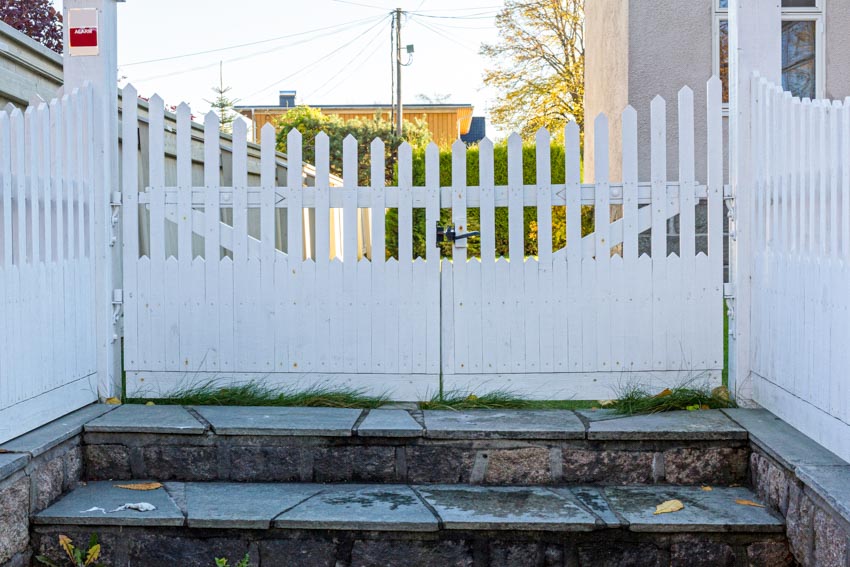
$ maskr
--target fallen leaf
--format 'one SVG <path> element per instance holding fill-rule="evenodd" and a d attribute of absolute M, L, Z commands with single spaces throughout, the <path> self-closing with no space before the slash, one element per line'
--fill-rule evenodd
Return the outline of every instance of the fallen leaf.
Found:
<path fill-rule="evenodd" d="M 144 405 L 149 406 L 154 406 L 155 404 L 154 402 L 150 401 L 149 401 Z"/>
<path fill-rule="evenodd" d="M 709 410 L 711 409 L 709 405 L 705 404 L 704 403 L 701 407 L 701 410 Z"/>
<path fill-rule="evenodd" d="M 158 482 L 152 482 L 148 483 L 139 483 L 119 485 L 115 485 L 115 487 L 124 489 L 142 491 L 146 491 L 155 490 L 162 487 L 162 484 Z"/>
<path fill-rule="evenodd" d="M 119 398 L 115 397 L 110 397 L 105 400 L 105 403 L 111 405 L 121 405 L 121 402 Z"/>
<path fill-rule="evenodd" d="M 657 398 L 661 398 L 669 396 L 673 393 L 671 389 L 667 388 L 662 391 L 654 396 L 652 397 Z"/>
<path fill-rule="evenodd" d="M 600 400 L 599 403 L 601 407 L 606 407 L 615 404 L 615 400 Z"/>
<path fill-rule="evenodd" d="M 681 510 L 685 507 L 682 502 L 678 500 L 668 500 L 658 505 L 655 510 L 654 515 L 676 512 Z"/>
<path fill-rule="evenodd" d="M 730 394 L 728 389 L 724 386 L 720 386 L 713 389 L 711 393 L 713 397 L 725 401 L 730 401 Z"/>
<path fill-rule="evenodd" d="M 711 491 L 714 489 L 710 486 L 702 486 L 701 489 L 703 491 Z"/>
<path fill-rule="evenodd" d="M 764 508 L 765 506 L 749 500 L 739 499 L 738 498 L 735 502 L 740 505 L 755 507 L 760 508 Z"/>

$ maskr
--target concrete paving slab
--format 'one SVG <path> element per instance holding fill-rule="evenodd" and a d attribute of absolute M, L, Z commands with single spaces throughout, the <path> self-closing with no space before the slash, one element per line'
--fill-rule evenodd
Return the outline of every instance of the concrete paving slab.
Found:
<path fill-rule="evenodd" d="M 577 414 L 578 414 L 589 422 L 599 421 L 624 418 L 624 416 L 615 412 L 616 411 L 609 409 L 601 408 L 594 410 L 589 409 L 581 410 L 575 410 Z"/>
<path fill-rule="evenodd" d="M 393 531 L 437 531 L 439 526 L 437 520 L 409 486 L 398 485 L 329 485 L 319 494 L 305 501 L 277 517 L 273 523 L 274 528 L 297 529 L 319 529 Z"/>
<path fill-rule="evenodd" d="M 597 518 L 581 507 L 570 493 L 555 493 L 542 487 L 488 487 L 461 485 L 416 485 L 415 489 L 437 513 L 446 529 L 467 530 L 522 530 L 567 532 L 572 531 L 589 531 L 597 528 Z"/>
<path fill-rule="evenodd" d="M 421 437 L 425 431 L 407 411 L 399 409 L 376 409 L 371 411 L 360 424 L 357 429 L 358 436 L 367 437 Z"/>
<path fill-rule="evenodd" d="M 0 481 L 10 476 L 14 473 L 26 467 L 29 460 L 29 455 L 18 453 L 0 454 Z"/>
<path fill-rule="evenodd" d="M 784 532 L 784 521 L 766 508 L 737 504 L 736 499 L 763 504 L 749 489 L 734 487 L 716 487 L 709 491 L 704 491 L 699 487 L 663 486 L 606 487 L 603 491 L 612 508 L 628 522 L 630 531 L 641 532 L 726 532 L 740 533 L 749 532 Z M 677 512 L 655 515 L 656 506 L 666 501 L 675 499 L 680 500 L 685 508 Z"/>
<path fill-rule="evenodd" d="M 591 422 L 588 431 L 588 439 L 601 440 L 726 440 L 748 439 L 746 430 L 734 422 L 720 410 L 708 410 L 704 411 L 684 411 L 666 412 L 648 415 L 628 416 L 617 419 L 609 419 Z"/>
<path fill-rule="evenodd" d="M 568 488 L 553 488 L 552 490 L 559 494 L 570 494 L 595 515 L 608 527 L 618 527 L 626 525 L 626 522 L 616 515 L 607 501 L 601 487 L 589 486 L 577 486 Z"/>
<path fill-rule="evenodd" d="M 170 405 L 149 406 L 138 404 L 121 405 L 114 411 L 90 422 L 85 427 L 86 432 L 119 433 L 193 434 L 203 434 L 206 430 L 206 426 L 189 413 L 186 409 L 180 406 Z"/>
<path fill-rule="evenodd" d="M 258 435 L 303 436 L 348 437 L 352 435 L 352 428 L 363 411 L 357 409 L 294 407 L 239 407 L 199 406 L 194 408 L 201 416 L 209 422 L 216 433 L 222 435 Z"/>
<path fill-rule="evenodd" d="M 182 526 L 185 518 L 164 488 L 146 491 L 131 490 L 118 488 L 116 484 L 127 484 L 145 481 L 111 482 L 102 482 L 91 482 L 70 492 L 56 503 L 35 515 L 33 521 L 37 524 L 66 525 L 151 526 L 161 527 L 170 526 Z M 134 510 L 114 511 L 118 507 L 129 503 L 149 503 L 156 507 L 155 510 L 143 512 Z M 107 511 L 86 511 L 96 507 Z"/>
<path fill-rule="evenodd" d="M 796 472 L 797 476 L 805 485 L 822 498 L 839 514 L 850 523 L 850 465 L 846 464 L 842 466 L 817 466 L 807 465 L 799 467 Z"/>
<path fill-rule="evenodd" d="M 481 410 L 459 411 L 435 411 L 423 411 L 427 437 L 438 439 L 497 439 L 501 438 L 520 439 L 584 439 L 586 428 L 574 412 L 563 410 Z"/>
<path fill-rule="evenodd" d="M 18 453 L 29 453 L 32 457 L 36 457 L 67 440 L 81 433 L 85 424 L 116 409 L 117 406 L 106 404 L 91 404 L 12 440 L 0 446 L 2 450 Z"/>
<path fill-rule="evenodd" d="M 268 529 L 275 517 L 322 491 L 322 485 L 265 483 L 258 484 L 240 483 L 185 483 L 185 503 L 188 527 L 202 528 Z"/>
<path fill-rule="evenodd" d="M 783 465 L 792 470 L 799 466 L 808 465 L 848 465 L 846 462 L 767 410 L 763 409 L 751 409 L 738 408 L 723 410 L 728 416 L 748 431 L 750 440 L 769 455 Z"/>

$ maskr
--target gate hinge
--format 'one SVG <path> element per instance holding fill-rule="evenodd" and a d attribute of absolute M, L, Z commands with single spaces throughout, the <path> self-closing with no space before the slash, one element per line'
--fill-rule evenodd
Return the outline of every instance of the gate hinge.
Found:
<path fill-rule="evenodd" d="M 733 283 L 724 283 L 723 291 L 725 299 L 731 299 L 735 297 L 735 291 Z"/>
<path fill-rule="evenodd" d="M 112 192 L 110 197 L 111 215 L 111 228 L 110 247 L 116 246 L 115 245 L 117 241 L 116 227 L 119 220 L 122 203 L 122 192 Z"/>
<path fill-rule="evenodd" d="M 731 185 L 727 184 L 726 183 L 723 187 L 723 194 L 724 200 L 733 200 L 734 196 L 732 192 Z"/>

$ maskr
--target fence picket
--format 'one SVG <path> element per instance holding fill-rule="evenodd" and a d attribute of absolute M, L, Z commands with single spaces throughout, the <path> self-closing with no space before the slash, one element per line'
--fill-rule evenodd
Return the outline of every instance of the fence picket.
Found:
<path fill-rule="evenodd" d="M 413 202 L 412 147 L 406 142 L 398 147 L 398 176 L 399 196 L 398 219 L 398 239 L 399 289 L 402 295 L 401 303 L 402 307 L 398 314 L 398 333 L 399 337 L 398 364 L 398 372 L 407 374 L 413 372 L 414 354 L 418 349 L 413 339 L 413 326 L 415 321 L 424 319 L 424 314 L 413 308 L 417 296 L 413 295 Z"/>
<path fill-rule="evenodd" d="M 571 122 L 565 127 L 566 197 L 567 235 L 567 287 L 564 291 L 567 295 L 567 326 L 569 371 L 575 372 L 583 370 L 582 320 L 579 295 L 583 279 L 582 274 L 582 250 L 581 175 L 580 132 L 577 123 Z"/>
<path fill-rule="evenodd" d="M 667 169 L 666 146 L 666 104 L 663 98 L 656 96 L 651 103 L 651 157 L 652 213 L 651 245 L 653 292 L 652 344 L 653 360 L 653 368 L 661 371 L 667 364 L 666 308 L 663 292 L 667 277 L 667 192 L 666 177 Z"/>
<path fill-rule="evenodd" d="M 204 325 L 206 329 L 204 351 L 205 369 L 214 372 L 220 370 L 219 357 L 220 347 L 219 340 L 220 318 L 219 314 L 220 262 L 221 257 L 219 232 L 221 215 L 220 206 L 220 160 L 219 137 L 219 117 L 211 110 L 204 119 L 204 250 L 206 314 Z"/>
<path fill-rule="evenodd" d="M 302 368 L 304 353 L 299 351 L 298 345 L 302 338 L 301 329 L 294 323 L 300 319 L 303 307 L 299 300 L 297 292 L 301 283 L 301 274 L 303 267 L 303 248 L 302 233 L 303 221 L 302 200 L 303 174 L 301 168 L 287 167 L 287 188 L 286 193 L 287 215 L 287 259 L 289 270 L 290 303 L 286 315 L 287 342 L 289 350 L 288 357 L 290 371 L 296 371 Z M 287 152 L 290 164 L 302 164 L 302 137 L 296 128 L 287 133 Z M 273 136 L 273 131 L 271 125 L 267 131 Z"/>
<path fill-rule="evenodd" d="M 193 286 L 192 276 L 194 272 L 193 227 L 191 153 L 191 110 L 187 104 L 181 103 L 177 109 L 177 146 L 176 150 L 177 172 L 177 206 L 178 220 L 177 233 L 179 278 L 182 283 L 180 290 L 180 301 L 179 322 L 181 330 L 180 335 L 180 362 L 182 371 L 201 371 L 199 348 L 199 338 L 196 332 L 198 326 L 195 321 L 201 321 L 202 313 L 195 310 L 196 299 L 200 293 L 200 289 Z M 136 136 L 134 127 L 126 134 Z M 138 199 L 134 191 L 133 198 Z M 139 211 L 136 205 L 133 210 Z M 139 252 L 134 252 L 137 258 Z M 138 212 L 135 216 L 137 222 Z"/>
<path fill-rule="evenodd" d="M 357 141 L 349 134 L 343 141 L 343 244 L 344 312 L 344 367 L 346 373 L 368 370 L 369 364 L 358 365 L 359 343 L 367 339 L 358 335 L 357 313 L 358 297 L 358 217 L 357 198 L 358 188 L 357 153 Z"/>
<path fill-rule="evenodd" d="M 674 356 L 684 357 L 686 363 L 692 365 L 696 363 L 694 359 L 697 351 L 694 340 L 697 330 L 691 321 L 696 321 L 696 289 L 700 282 L 696 278 L 696 248 L 695 197 L 696 181 L 695 177 L 694 110 L 693 91 L 685 86 L 678 94 L 679 197 L 680 211 L 680 221 L 679 232 L 680 236 L 679 253 L 682 272 L 681 276 L 680 291 L 684 296 L 681 305 L 685 308 L 676 315 L 678 331 L 682 344 L 680 350 Z"/>
<path fill-rule="evenodd" d="M 555 304 L 552 292 L 553 288 L 552 227 L 552 196 L 550 135 L 546 129 L 541 129 L 535 134 L 536 154 L 536 164 L 538 243 L 538 258 L 537 262 L 539 270 L 538 292 L 539 324 L 539 371 L 552 372 L 555 366 L 554 323 Z"/>
<path fill-rule="evenodd" d="M 623 279 L 637 272 L 638 260 L 638 196 L 637 113 L 633 107 L 628 106 L 621 115 L 623 195 Z M 624 343 L 624 363 L 622 369 L 631 371 L 645 369 L 645 365 L 641 358 L 647 351 L 651 351 L 651 343 L 647 340 L 647 334 L 638 331 L 638 307 L 637 298 L 642 295 L 639 286 L 640 280 L 623 281 L 625 290 Z"/>
<path fill-rule="evenodd" d="M 371 264 L 372 280 L 371 284 L 372 298 L 371 314 L 372 322 L 372 338 L 371 342 L 372 370 L 376 372 L 383 372 L 385 368 L 385 359 L 387 355 L 385 347 L 386 333 L 385 326 L 388 313 L 385 306 L 385 179 L 385 150 L 384 143 L 377 138 L 371 142 L 370 151 L 371 214 L 372 240 Z"/>
<path fill-rule="evenodd" d="M 275 243 L 276 239 L 275 223 L 276 151 L 275 147 L 276 139 L 273 128 L 266 128 L 265 135 L 261 138 L 260 221 L 260 257 L 259 261 L 260 283 L 259 307 L 255 313 L 259 316 L 255 319 L 256 331 L 260 333 L 251 348 L 251 369 L 260 372 L 272 372 L 275 368 L 275 358 L 271 355 L 275 350 L 275 304 L 268 305 L 268 298 L 273 297 L 275 292 L 274 286 L 276 251 Z"/>
<path fill-rule="evenodd" d="M 326 372 L 330 371 L 330 350 L 337 346 L 322 338 L 330 338 L 332 314 L 330 310 L 333 299 L 329 285 L 330 229 L 330 194 L 329 137 L 321 131 L 315 138 L 316 173 L 315 184 L 316 203 L 315 208 L 315 227 L 316 241 L 315 252 L 316 274 L 316 308 L 314 318 L 316 327 L 317 371 Z M 273 203 L 269 208 L 273 213 Z"/>
<path fill-rule="evenodd" d="M 475 332 L 475 326 L 472 320 L 473 315 L 466 297 L 473 292 L 467 289 L 467 243 L 465 239 L 450 243 L 452 253 L 454 325 L 457 330 L 454 334 L 454 373 L 468 373 L 470 365 L 468 338 L 470 334 Z M 452 211 L 452 223 L 458 234 L 467 233 L 467 205 L 466 144 L 458 138 L 452 145 L 451 205 Z"/>
<path fill-rule="evenodd" d="M 65 240 L 64 233 L 64 213 L 63 200 L 65 193 L 64 173 L 65 174 L 63 139 L 64 141 L 62 106 L 60 100 L 55 99 L 50 102 L 51 153 L 50 157 L 53 177 L 52 187 L 55 200 L 54 207 L 55 228 L 53 232 L 55 236 L 55 262 L 52 266 L 53 278 L 53 296 L 54 300 L 53 323 L 55 330 L 54 348 L 57 353 L 56 362 L 53 369 L 54 375 L 51 387 L 58 387 L 64 379 L 65 362 L 69 356 L 66 349 L 68 340 L 65 334 L 65 328 L 64 324 L 66 307 L 65 302 L 63 269 Z M 11 232 L 8 243 L 9 257 L 11 262 Z"/>
<path fill-rule="evenodd" d="M 425 268 L 427 272 L 427 322 L 426 326 L 427 340 L 427 373 L 437 374 L 441 369 L 441 335 L 443 331 L 440 318 L 441 253 L 436 243 L 436 227 L 440 220 L 440 178 L 439 149 L 432 141 L 427 147 L 425 152 L 426 184 L 425 192 L 426 196 L 426 264 Z"/>
<path fill-rule="evenodd" d="M 595 254 L 596 284 L 593 292 L 597 310 L 596 329 L 596 371 L 610 371 L 612 367 L 612 351 L 610 342 L 611 322 L 611 275 L 610 260 L 611 256 L 610 233 L 610 195 L 609 172 L 609 129 L 608 118 L 601 113 L 594 121 L 595 157 L 595 200 L 594 209 L 595 225 L 594 229 L 595 239 Z"/>
<path fill-rule="evenodd" d="M 707 145 L 708 157 L 707 176 L 708 198 L 708 247 L 710 267 L 709 284 L 711 288 L 710 298 L 703 299 L 710 303 L 705 307 L 709 314 L 709 337 L 715 337 L 723 333 L 722 317 L 710 317 L 723 307 L 723 269 L 724 259 L 723 226 L 724 156 L 722 106 L 722 85 L 719 77 L 713 76 L 709 81 L 707 87 Z M 710 342 L 709 346 L 710 350 L 710 362 L 717 367 L 723 363 L 723 343 Z"/>
<path fill-rule="evenodd" d="M 510 332 L 510 349 L 511 371 L 516 372 L 525 372 L 526 367 L 525 354 L 525 331 L 523 319 L 524 270 L 524 192 L 522 150 L 522 140 L 518 134 L 514 133 L 508 137 L 509 249 L 510 281 L 510 293 L 508 303 L 508 317 Z"/>
<path fill-rule="evenodd" d="M 0 206 L 2 206 L 2 233 L 3 237 L 2 258 L 0 265 L 0 308 L 5 316 L 0 321 L 0 410 L 11 405 L 11 393 L 14 382 L 12 358 L 9 354 L 12 330 L 9 324 L 12 312 L 11 304 L 13 297 L 8 289 L 11 285 L 9 278 L 12 266 L 12 180 L 11 147 L 12 143 L 11 128 L 8 112 L 0 111 L 0 193 Z"/>
<path fill-rule="evenodd" d="M 502 319 L 499 314 L 495 275 L 495 198 L 493 143 L 485 137 L 479 144 L 480 227 L 481 255 L 481 288 L 483 309 L 482 318 L 482 343 L 485 347 L 482 353 L 482 368 L 484 372 L 507 371 L 507 358 L 504 366 L 499 364 L 499 352 L 503 350 L 502 342 L 505 338 L 504 325 L 499 323 Z"/>
<path fill-rule="evenodd" d="M 165 234 L 165 198 L 164 101 L 159 95 L 154 95 L 149 102 L 149 191 L 150 266 L 151 280 L 150 284 L 151 304 L 150 311 L 151 327 L 151 352 L 149 360 L 156 368 L 160 368 L 165 364 L 166 334 L 163 308 L 164 304 Z"/>

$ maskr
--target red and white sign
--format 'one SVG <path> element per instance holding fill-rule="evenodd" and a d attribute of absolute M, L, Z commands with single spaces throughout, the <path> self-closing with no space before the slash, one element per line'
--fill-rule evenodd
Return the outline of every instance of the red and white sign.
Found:
<path fill-rule="evenodd" d="M 98 31 L 98 11 L 95 9 L 70 9 L 68 13 L 69 45 L 69 54 L 72 56 L 90 56 L 99 54 Z"/>

